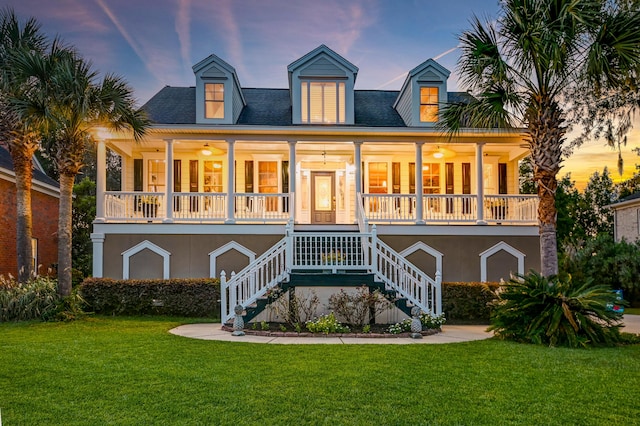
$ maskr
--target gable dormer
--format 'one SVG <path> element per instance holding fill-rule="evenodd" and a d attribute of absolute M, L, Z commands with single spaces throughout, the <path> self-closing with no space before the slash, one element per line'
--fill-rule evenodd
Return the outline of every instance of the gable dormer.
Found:
<path fill-rule="evenodd" d="M 235 124 L 246 103 L 234 68 L 216 55 L 212 54 L 192 67 L 196 80 L 196 124 Z"/>
<path fill-rule="evenodd" d="M 407 126 L 418 127 L 422 126 L 429 127 L 436 123 L 440 109 L 447 101 L 447 82 L 450 72 L 431 58 L 424 62 L 409 72 L 397 98 L 394 107 L 403 119 Z"/>
<path fill-rule="evenodd" d="M 288 66 L 289 85 L 292 108 L 292 124 L 354 124 L 354 87 L 358 68 L 325 45 L 321 45 Z"/>

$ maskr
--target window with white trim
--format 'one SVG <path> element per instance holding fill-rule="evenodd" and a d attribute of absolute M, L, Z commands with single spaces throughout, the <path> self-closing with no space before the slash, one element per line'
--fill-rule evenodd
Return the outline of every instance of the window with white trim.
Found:
<path fill-rule="evenodd" d="M 345 83 L 333 81 L 314 81 L 306 80 L 301 82 L 301 123 L 324 123 L 328 124 L 345 123 Z"/>
<path fill-rule="evenodd" d="M 224 119 L 224 83 L 205 83 L 205 118 Z"/>
<path fill-rule="evenodd" d="M 438 120 L 439 106 L 438 101 L 439 95 L 439 91 L 438 87 L 424 86 L 420 88 L 420 122 L 435 122 Z"/>

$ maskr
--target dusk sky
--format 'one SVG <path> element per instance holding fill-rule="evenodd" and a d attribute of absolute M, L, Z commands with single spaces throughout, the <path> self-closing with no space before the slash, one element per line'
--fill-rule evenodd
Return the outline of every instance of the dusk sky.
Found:
<path fill-rule="evenodd" d="M 287 88 L 287 65 L 322 44 L 327 45 L 359 68 L 355 89 L 376 89 L 399 90 L 407 71 L 431 57 L 452 72 L 449 82 L 449 91 L 463 90 L 458 84 L 455 66 L 459 55 L 457 35 L 469 26 L 469 19 L 474 13 L 481 17 L 496 17 L 499 0 L 203 0 L 0 0 L 0 5 L 12 7 L 22 20 L 34 15 L 48 35 L 58 35 L 66 42 L 73 45 L 101 71 L 119 74 L 130 83 L 141 105 L 164 86 L 193 86 L 195 82 L 191 66 L 213 53 L 235 67 L 242 87 Z M 579 150 L 566 163 L 561 174 L 569 172 L 581 187 L 590 174 L 608 165 L 617 181 L 616 154 L 604 146 L 603 141 L 594 141 Z M 630 174 L 640 159 L 630 149 L 640 145 L 640 127 L 631 136 L 625 154 L 626 174 Z"/>

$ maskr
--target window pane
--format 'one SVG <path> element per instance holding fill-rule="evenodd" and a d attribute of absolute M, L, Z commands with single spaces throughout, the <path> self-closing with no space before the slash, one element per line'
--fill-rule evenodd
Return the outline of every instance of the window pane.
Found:
<path fill-rule="evenodd" d="M 223 192 L 222 177 L 223 173 L 222 166 L 222 161 L 204 161 L 204 175 L 203 192 L 214 192 L 219 193 Z"/>
<path fill-rule="evenodd" d="M 302 82 L 301 89 L 301 120 L 304 124 L 309 122 L 308 109 L 308 101 L 309 103 L 308 94 L 308 88 L 309 82 Z"/>
<path fill-rule="evenodd" d="M 165 160 L 148 160 L 148 191 L 153 192 L 165 192 Z"/>
<path fill-rule="evenodd" d="M 209 118 L 224 119 L 224 84 L 218 83 L 205 83 L 205 117 Z"/>
<path fill-rule="evenodd" d="M 428 194 L 440 194 L 440 163 L 423 163 L 423 193 Z"/>
<path fill-rule="evenodd" d="M 437 121 L 439 108 L 438 101 L 438 87 L 420 87 L 420 121 L 425 122 L 433 122 Z"/>
<path fill-rule="evenodd" d="M 306 81 L 301 83 L 301 121 L 305 123 L 341 123 L 345 122 L 345 83 L 329 82 Z"/>
<path fill-rule="evenodd" d="M 387 185 L 388 187 L 387 178 L 387 172 L 388 164 L 385 162 L 373 162 L 369 164 L 369 193 L 387 193 Z"/>
<path fill-rule="evenodd" d="M 267 161 L 265 162 L 259 162 L 258 185 L 258 193 L 278 193 L 278 186 L 277 165 L 277 161 Z"/>

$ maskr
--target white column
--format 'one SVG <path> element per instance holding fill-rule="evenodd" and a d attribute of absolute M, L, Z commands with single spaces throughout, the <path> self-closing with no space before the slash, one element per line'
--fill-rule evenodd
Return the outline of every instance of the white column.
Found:
<path fill-rule="evenodd" d="M 173 139 L 166 139 L 165 154 L 165 159 L 166 167 L 165 174 L 166 178 L 165 187 L 165 202 L 166 208 L 164 223 L 173 223 L 173 184 L 174 180 L 173 171 Z"/>
<path fill-rule="evenodd" d="M 96 177 L 96 215 L 95 222 L 105 222 L 105 202 L 106 180 L 106 148 L 104 139 L 99 139 L 97 144 Z"/>
<path fill-rule="evenodd" d="M 99 278 L 103 277 L 103 262 L 104 252 L 103 248 L 105 237 L 104 233 L 91 233 L 90 235 L 93 245 L 93 269 L 92 273 L 93 277 Z"/>
<path fill-rule="evenodd" d="M 422 150 L 424 142 L 415 142 L 415 164 L 416 194 L 416 224 L 424 224 L 423 203 L 423 150 Z"/>
<path fill-rule="evenodd" d="M 355 149 L 354 159 L 355 165 L 356 194 L 363 192 L 362 183 L 362 166 L 361 147 L 363 143 L 362 141 L 354 141 Z"/>
<path fill-rule="evenodd" d="M 234 146 L 235 140 L 227 139 L 228 149 L 227 155 L 228 169 L 228 176 L 227 180 L 228 184 L 227 193 L 227 214 L 226 223 L 234 223 L 235 221 L 234 213 L 235 199 L 235 171 Z"/>
<path fill-rule="evenodd" d="M 295 203 L 296 179 L 296 141 L 288 141 L 289 147 L 289 206 L 290 220 L 295 221 L 295 212 L 296 208 Z"/>
<path fill-rule="evenodd" d="M 480 142 L 476 144 L 476 182 L 477 204 L 477 224 L 482 225 L 487 224 L 484 218 L 484 206 L 483 167 L 483 148 L 484 142 Z"/>

